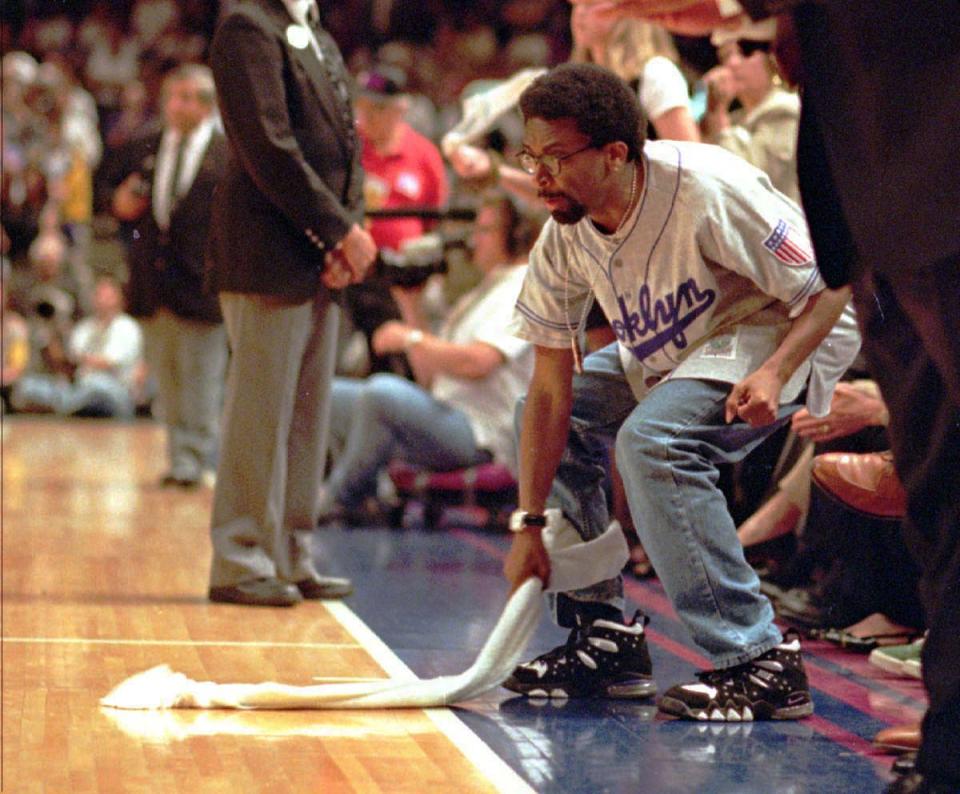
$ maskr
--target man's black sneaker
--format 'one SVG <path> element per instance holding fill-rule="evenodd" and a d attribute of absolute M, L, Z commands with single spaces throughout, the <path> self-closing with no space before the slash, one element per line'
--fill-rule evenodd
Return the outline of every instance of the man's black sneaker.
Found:
<path fill-rule="evenodd" d="M 518 665 L 503 686 L 508 689 L 531 697 L 552 698 L 586 697 L 643 698 L 656 694 L 656 685 L 652 678 L 652 666 L 644 635 L 644 627 L 648 619 L 638 611 L 631 626 L 604 619 L 595 619 L 589 624 L 579 616 L 566 644 L 552 650 L 529 662 Z"/>
<path fill-rule="evenodd" d="M 801 656 L 799 636 L 791 632 L 786 641 L 749 662 L 730 668 L 699 673 L 697 682 L 673 686 L 664 695 L 659 704 L 660 711 L 683 718 L 704 721 L 736 721 L 797 719 L 811 715 L 814 709 Z"/>

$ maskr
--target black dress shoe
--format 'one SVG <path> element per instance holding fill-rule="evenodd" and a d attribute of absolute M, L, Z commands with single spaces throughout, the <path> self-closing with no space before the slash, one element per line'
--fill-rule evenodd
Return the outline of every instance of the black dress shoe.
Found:
<path fill-rule="evenodd" d="M 960 782 L 951 783 L 932 779 L 918 772 L 913 773 L 900 777 L 887 787 L 885 794 L 958 794 L 960 790 Z"/>
<path fill-rule="evenodd" d="M 304 599 L 327 599 L 342 598 L 349 595 L 353 592 L 352 582 L 348 579 L 336 577 L 316 576 L 318 577 L 302 580 L 296 583 L 296 588 Z"/>
<path fill-rule="evenodd" d="M 302 601 L 302 597 L 298 588 L 291 584 L 272 577 L 263 577 L 228 586 L 210 587 L 208 593 L 209 600 L 214 602 L 258 606 L 290 607 Z"/>

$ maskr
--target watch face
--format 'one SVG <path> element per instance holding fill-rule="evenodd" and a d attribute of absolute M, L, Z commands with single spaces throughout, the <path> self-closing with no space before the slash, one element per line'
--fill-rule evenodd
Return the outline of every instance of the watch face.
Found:
<path fill-rule="evenodd" d="M 529 527 L 542 527 L 546 526 L 546 519 L 544 515 L 538 514 L 532 514 L 526 511 L 520 510 L 516 510 L 511 515 L 509 523 L 510 530 L 514 532 L 520 532 Z"/>

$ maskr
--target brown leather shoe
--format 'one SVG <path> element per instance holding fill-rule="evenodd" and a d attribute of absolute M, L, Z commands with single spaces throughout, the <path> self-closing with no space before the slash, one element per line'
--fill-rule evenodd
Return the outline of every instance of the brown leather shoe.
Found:
<path fill-rule="evenodd" d="M 919 722 L 892 726 L 878 732 L 873 739 L 873 745 L 879 749 L 895 753 L 914 752 L 919 749 L 921 737 L 921 726 Z"/>
<path fill-rule="evenodd" d="M 845 505 L 870 515 L 887 518 L 902 518 L 906 512 L 907 496 L 894 470 L 892 452 L 873 453 L 825 453 L 814 457 L 812 472 L 813 481 Z"/>

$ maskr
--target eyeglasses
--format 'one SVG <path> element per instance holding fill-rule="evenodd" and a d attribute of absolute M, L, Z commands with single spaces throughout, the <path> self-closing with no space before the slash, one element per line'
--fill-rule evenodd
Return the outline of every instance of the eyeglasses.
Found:
<path fill-rule="evenodd" d="M 580 149 L 563 155 L 545 154 L 539 156 L 535 156 L 528 152 L 524 151 L 519 154 L 517 159 L 522 170 L 531 175 L 535 174 L 539 166 L 543 166 L 548 173 L 553 177 L 558 176 L 561 170 L 561 162 L 575 155 L 596 147 L 592 145 L 588 145 Z"/>

